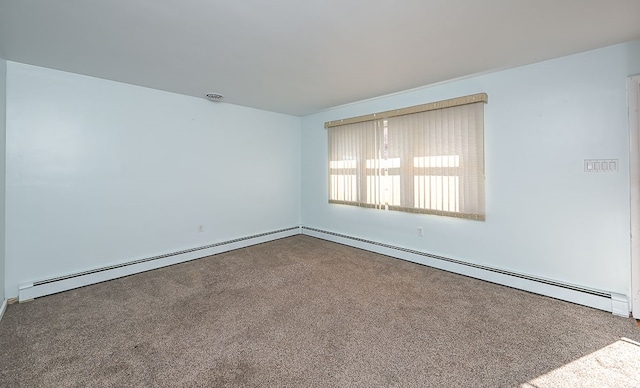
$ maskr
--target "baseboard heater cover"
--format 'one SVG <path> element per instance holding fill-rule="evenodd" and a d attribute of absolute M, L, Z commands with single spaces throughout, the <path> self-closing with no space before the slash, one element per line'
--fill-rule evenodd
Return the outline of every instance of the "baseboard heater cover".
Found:
<path fill-rule="evenodd" d="M 306 226 L 297 226 L 244 237 L 166 254 L 140 259 L 126 263 L 19 285 L 18 301 L 23 301 L 64 291 L 192 260 L 299 234 L 303 234 L 408 261 L 531 292 L 611 312 L 616 315 L 628 317 L 630 312 L 627 295 L 592 289 L 480 265 L 410 249 Z M 6 301 L 0 307 L 0 317 L 6 306 Z"/>
<path fill-rule="evenodd" d="M 8 299 L 3 299 L 1 303 L 0 304 L 0 321 L 1 321 L 6 310 L 8 301 L 6 300 Z"/>
<path fill-rule="evenodd" d="M 355 247 L 369 251 L 436 268 L 494 283 L 519 289 L 602 310 L 611 312 L 617 316 L 629 317 L 629 309 L 628 300 L 626 295 L 582 287 L 561 282 L 503 270 L 405 248 L 315 228 L 302 226 L 302 234 Z"/>
<path fill-rule="evenodd" d="M 124 263 L 34 282 L 21 284 L 18 291 L 18 300 L 23 301 L 57 293 L 130 275 L 209 256 L 291 236 L 301 234 L 301 226 L 288 228 L 257 234 L 179 251 L 136 260 Z"/>

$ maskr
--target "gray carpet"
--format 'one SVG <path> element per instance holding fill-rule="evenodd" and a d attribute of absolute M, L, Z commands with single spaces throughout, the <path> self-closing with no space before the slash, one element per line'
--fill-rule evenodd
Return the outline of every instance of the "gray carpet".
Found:
<path fill-rule="evenodd" d="M 251 247 L 9 306 L 0 325 L 0 386 L 7 387 L 114 386 L 174 386 L 403 387 L 469 387 L 640 386 L 639 331 L 634 320 L 616 317 L 612 314 L 476 280 L 305 236 L 296 236 Z"/>

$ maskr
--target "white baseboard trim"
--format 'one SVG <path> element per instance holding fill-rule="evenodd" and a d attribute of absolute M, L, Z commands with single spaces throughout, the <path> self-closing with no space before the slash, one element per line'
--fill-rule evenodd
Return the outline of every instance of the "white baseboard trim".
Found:
<path fill-rule="evenodd" d="M 629 305 L 630 305 L 629 301 L 626 295 L 617 293 L 611 292 L 612 312 L 615 315 L 625 317 L 629 317 L 630 313 Z"/>
<path fill-rule="evenodd" d="M 358 248 L 431 267 L 522 290 L 590 307 L 610 312 L 623 317 L 629 317 L 629 303 L 626 295 L 612 293 L 564 283 L 556 281 L 469 263 L 462 261 L 386 244 L 305 226 L 302 230 L 302 234 Z"/>
<path fill-rule="evenodd" d="M 626 295 L 588 288 L 484 266 L 382 243 L 305 226 L 298 226 L 231 240 L 191 249 L 138 260 L 123 264 L 20 285 L 18 295 L 18 302 L 28 300 L 122 277 L 229 251 L 299 234 L 303 234 L 408 261 L 510 287 L 610 312 L 619 316 L 628 317 L 630 312 L 628 299 Z M 0 320 L 8 302 L 4 300 L 0 313 Z"/>
<path fill-rule="evenodd" d="M 6 310 L 8 301 L 6 300 L 8 299 L 4 299 L 2 302 L 2 304 L 0 306 L 0 321 L 1 321 Z"/>
<path fill-rule="evenodd" d="M 289 228 L 268 232 L 181 251 L 137 260 L 122 264 L 40 281 L 20 284 L 17 298 L 20 302 L 73 289 L 114 279 L 201 258 L 262 243 L 296 235 L 301 233 L 301 226 Z"/>

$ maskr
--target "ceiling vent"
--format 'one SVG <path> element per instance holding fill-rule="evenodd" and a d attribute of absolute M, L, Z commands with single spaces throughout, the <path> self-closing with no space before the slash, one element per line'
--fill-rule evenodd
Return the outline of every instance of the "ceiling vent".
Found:
<path fill-rule="evenodd" d="M 211 101 L 217 102 L 221 102 L 224 100 L 224 96 L 220 94 L 216 93 L 208 93 L 210 94 L 206 94 L 206 98 Z"/>

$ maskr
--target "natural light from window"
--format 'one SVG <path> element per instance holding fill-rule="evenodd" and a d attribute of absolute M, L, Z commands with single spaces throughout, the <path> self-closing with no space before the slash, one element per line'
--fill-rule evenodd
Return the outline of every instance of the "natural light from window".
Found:
<path fill-rule="evenodd" d="M 328 133 L 329 175 L 329 203 L 481 220 L 485 220 L 484 175 L 484 107 L 488 97 L 482 93 L 412 107 L 325 123 Z"/>
<path fill-rule="evenodd" d="M 614 387 L 618 388 L 629 387 L 640 387 L 640 344 L 627 338 L 622 338 L 612 344 L 562 366 L 520 385 L 521 388 L 582 387 Z"/>

